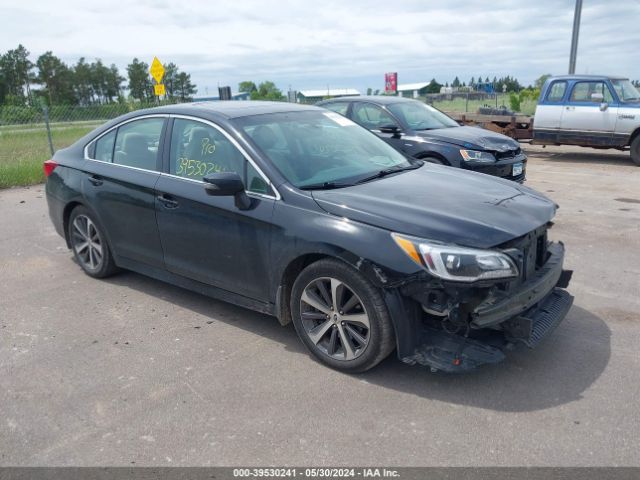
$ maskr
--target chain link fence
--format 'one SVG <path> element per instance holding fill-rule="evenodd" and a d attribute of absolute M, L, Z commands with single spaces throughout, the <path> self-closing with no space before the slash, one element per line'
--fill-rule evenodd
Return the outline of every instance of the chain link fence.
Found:
<path fill-rule="evenodd" d="M 106 105 L 37 107 L 15 106 L 0 106 L 0 188 L 39 183 L 44 180 L 42 163 L 52 156 L 54 152 L 70 145 L 87 133 L 106 121 L 135 110 L 157 106 L 156 103 L 119 103 Z M 499 94 L 484 98 L 471 98 L 459 95 L 435 95 L 420 99 L 446 112 L 477 112 L 480 108 L 489 107 L 510 109 L 510 94 Z M 519 103 L 521 113 L 532 114 L 535 108 L 535 100 Z"/>
<path fill-rule="evenodd" d="M 425 102 L 445 112 L 470 113 L 479 113 L 492 114 L 492 111 L 509 111 L 517 114 L 533 116 L 537 102 L 537 98 L 523 98 L 519 95 L 514 93 L 505 93 L 474 95 L 475 92 L 470 94 L 461 93 L 459 94 L 433 94 L 423 98 Z"/>
<path fill-rule="evenodd" d="M 124 103 L 117 104 L 82 106 L 54 106 L 50 107 L 0 106 L 0 188 L 39 183 L 44 180 L 42 166 L 43 162 L 52 156 L 54 152 L 68 146 L 106 121 L 135 110 L 157 106 L 157 104 Z"/>

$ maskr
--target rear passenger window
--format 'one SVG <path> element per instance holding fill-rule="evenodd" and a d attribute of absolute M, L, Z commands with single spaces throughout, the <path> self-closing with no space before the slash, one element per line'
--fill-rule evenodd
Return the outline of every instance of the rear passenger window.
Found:
<path fill-rule="evenodd" d="M 114 144 L 116 136 L 116 130 L 114 129 L 97 140 L 95 146 L 95 154 L 93 155 L 93 159 L 108 162 L 112 162 L 113 158 Z"/>
<path fill-rule="evenodd" d="M 323 105 L 323 107 L 345 116 L 346 116 L 349 104 L 346 102 L 335 102 L 329 104 Z"/>
<path fill-rule="evenodd" d="M 148 170 L 156 170 L 158 152 L 162 129 L 164 122 L 164 118 L 150 118 L 133 121 L 118 127 L 114 150 L 113 163 Z"/>
<path fill-rule="evenodd" d="M 550 102 L 560 102 L 563 100 L 566 90 L 567 86 L 567 82 L 561 81 L 563 82 L 554 82 L 551 86 L 546 100 Z"/>

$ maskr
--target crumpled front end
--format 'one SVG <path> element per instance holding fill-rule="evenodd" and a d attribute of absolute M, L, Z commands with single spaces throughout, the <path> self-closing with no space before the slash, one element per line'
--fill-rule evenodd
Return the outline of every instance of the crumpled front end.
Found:
<path fill-rule="evenodd" d="M 501 362 L 505 357 L 504 351 L 518 344 L 534 348 L 557 327 L 567 314 L 573 302 L 573 297 L 566 291 L 572 272 L 563 269 L 564 257 L 564 244 L 548 242 L 546 225 L 497 248 L 511 257 L 518 266 L 520 276 L 506 281 L 486 281 L 469 284 L 431 279 L 412 281 L 398 287 L 397 292 L 389 294 L 390 308 L 397 328 L 402 314 L 405 321 L 398 334 L 399 357 L 406 363 L 426 365 L 435 371 L 460 372 L 471 370 L 483 364 Z M 394 307 L 402 303 L 401 311 Z"/>

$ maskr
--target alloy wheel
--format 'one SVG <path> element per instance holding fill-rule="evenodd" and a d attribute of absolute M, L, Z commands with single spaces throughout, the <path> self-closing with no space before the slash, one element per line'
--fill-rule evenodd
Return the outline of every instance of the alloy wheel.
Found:
<path fill-rule="evenodd" d="M 99 233 L 95 225 L 89 217 L 85 215 L 79 215 L 74 218 L 72 225 L 71 238 L 73 248 L 78 258 L 87 269 L 94 270 L 99 269 L 103 261 L 103 243 Z"/>
<path fill-rule="evenodd" d="M 343 282 L 337 279 L 329 277 L 323 277 L 314 280 L 307 285 L 303 291 L 300 302 L 301 321 L 306 334 L 313 344 L 324 354 L 335 359 L 347 361 L 357 358 L 364 352 L 369 343 L 370 337 L 370 322 L 369 317 L 361 300 L 353 290 Z"/>

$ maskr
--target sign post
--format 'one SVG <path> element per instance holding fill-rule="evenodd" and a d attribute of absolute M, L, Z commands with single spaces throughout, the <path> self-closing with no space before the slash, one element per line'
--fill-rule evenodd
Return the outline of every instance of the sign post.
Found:
<path fill-rule="evenodd" d="M 149 71 L 156 83 L 154 85 L 154 94 L 158 97 L 165 95 L 165 86 L 161 83 L 164 75 L 165 74 L 165 70 L 162 64 L 156 56 L 154 58 Z"/>

